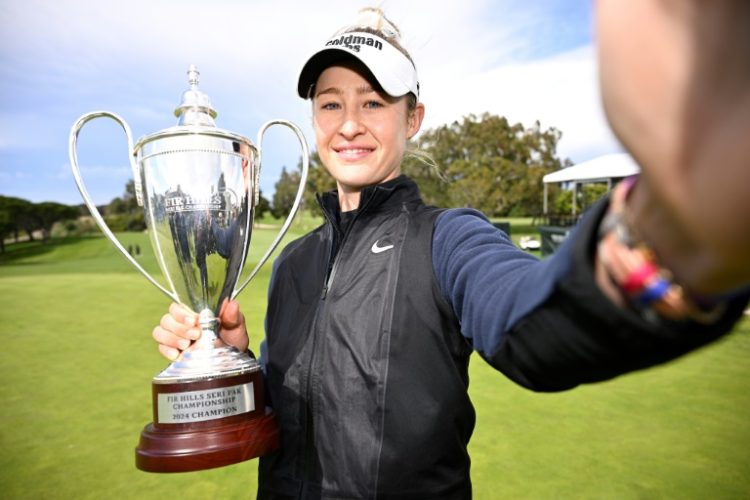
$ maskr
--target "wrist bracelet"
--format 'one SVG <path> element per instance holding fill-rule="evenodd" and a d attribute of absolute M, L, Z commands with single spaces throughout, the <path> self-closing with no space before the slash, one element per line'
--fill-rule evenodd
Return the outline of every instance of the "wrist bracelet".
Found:
<path fill-rule="evenodd" d="M 691 321 L 707 324 L 717 321 L 726 310 L 726 305 L 722 302 L 707 309 L 700 307 L 680 285 L 674 282 L 672 272 L 661 266 L 655 253 L 633 229 L 626 216 L 626 207 L 627 197 L 636 183 L 637 177 L 623 179 L 612 191 L 609 211 L 600 224 L 598 252 L 597 257 L 611 280 L 617 287 L 630 306 L 639 311 L 648 321 L 659 322 L 661 318 L 676 321 Z"/>

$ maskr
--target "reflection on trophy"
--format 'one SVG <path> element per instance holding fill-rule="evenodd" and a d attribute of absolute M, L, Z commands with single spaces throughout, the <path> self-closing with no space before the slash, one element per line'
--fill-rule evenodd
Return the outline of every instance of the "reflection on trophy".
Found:
<path fill-rule="evenodd" d="M 129 127 L 118 115 L 104 111 L 88 113 L 75 122 L 70 135 L 70 160 L 76 182 L 83 198 L 101 229 L 127 259 L 153 284 L 170 298 L 199 314 L 202 336 L 152 380 L 153 422 L 145 427 L 136 450 L 136 467 L 153 472 L 182 472 L 223 466 L 259 456 L 278 447 L 278 432 L 273 415 L 265 406 L 261 366 L 251 355 L 224 344 L 220 339 L 218 317 L 224 304 L 237 296 L 269 257 L 286 232 L 299 206 L 307 176 L 308 149 L 301 131 L 290 122 L 275 120 L 260 128 L 257 146 L 244 137 L 215 127 L 216 115 L 207 96 L 198 89 L 198 70 L 192 65 L 188 72 L 190 88 L 182 94 L 182 102 L 175 112 L 179 119 L 178 125 L 142 138 L 134 145 Z M 162 285 L 142 268 L 113 235 L 85 189 L 77 163 L 77 137 L 84 124 L 97 117 L 108 117 L 118 122 L 126 132 L 134 177 L 137 202 L 143 207 L 152 245 L 166 282 Z M 303 149 L 301 179 L 293 209 L 275 239 L 253 271 L 239 284 L 251 237 L 253 214 L 259 197 L 260 147 L 264 131 L 273 124 L 285 125 L 295 132 Z"/>

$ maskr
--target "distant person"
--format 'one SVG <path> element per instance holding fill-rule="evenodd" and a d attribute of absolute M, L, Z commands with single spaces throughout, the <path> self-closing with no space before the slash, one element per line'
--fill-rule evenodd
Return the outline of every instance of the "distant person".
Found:
<path fill-rule="evenodd" d="M 414 62 L 400 44 L 400 31 L 377 9 L 365 9 L 358 20 L 315 49 L 300 73 L 297 93 L 311 102 L 318 155 L 338 187 L 320 198 L 325 224 L 287 246 L 274 264 L 266 316 L 266 338 L 261 349 L 267 389 L 281 429 L 281 448 L 260 459 L 258 499 L 376 498 L 459 499 L 471 497 L 470 462 L 467 447 L 476 419 L 467 393 L 469 356 L 474 351 L 518 384 L 536 391 L 564 390 L 670 360 L 725 335 L 741 316 L 750 295 L 750 141 L 746 140 L 750 124 L 750 1 L 715 1 L 602 0 L 596 5 L 602 91 L 606 111 L 614 131 L 642 167 L 642 177 L 618 184 L 612 195 L 593 207 L 556 254 L 542 262 L 517 248 L 479 212 L 466 209 L 443 210 L 424 206 L 415 183 L 400 173 L 407 141 L 419 131 L 425 112 Z M 200 334 L 195 314 L 173 304 L 153 332 L 162 353 L 171 360 Z M 222 339 L 241 350 L 248 349 L 247 332 L 237 303 L 224 308 Z M 443 99 L 459 99 L 469 88 Z"/>

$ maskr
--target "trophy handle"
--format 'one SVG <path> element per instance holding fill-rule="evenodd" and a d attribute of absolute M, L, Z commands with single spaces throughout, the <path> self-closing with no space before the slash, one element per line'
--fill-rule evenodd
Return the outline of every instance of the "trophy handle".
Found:
<path fill-rule="evenodd" d="M 262 139 L 267 129 L 274 125 L 282 125 L 288 127 L 294 132 L 298 139 L 302 150 L 302 156 L 301 177 L 296 196 L 290 212 L 276 237 L 268 248 L 263 256 L 244 282 L 238 287 L 236 287 L 231 297 L 232 301 L 245 288 L 269 258 L 285 235 L 289 227 L 299 208 L 303 196 L 308 174 L 309 166 L 309 149 L 307 143 L 301 130 L 298 126 L 291 122 L 286 120 L 272 120 L 262 125 L 258 133 L 258 167 L 255 174 L 255 189 L 254 198 L 256 207 L 259 199 L 259 189 L 260 167 L 262 164 Z M 249 227 L 246 233 L 246 239 L 250 234 Z M 245 248 L 247 249 L 249 241 L 245 241 Z M 251 219 L 247 223 L 252 224 Z"/>
<path fill-rule="evenodd" d="M 129 127 L 125 121 L 116 114 L 106 111 L 94 111 L 80 117 L 71 129 L 69 141 L 69 157 L 75 181 L 85 203 L 98 225 L 107 238 L 111 241 L 124 257 L 156 287 L 175 302 L 179 302 L 177 295 L 169 291 L 154 279 L 126 250 L 109 228 L 87 192 L 81 176 L 77 158 L 77 138 L 82 127 L 91 120 L 102 117 L 108 117 L 117 122 L 123 129 L 127 137 L 130 163 L 134 177 L 136 200 L 139 206 L 143 206 L 142 184 L 134 157 L 134 151 L 132 135 Z"/>

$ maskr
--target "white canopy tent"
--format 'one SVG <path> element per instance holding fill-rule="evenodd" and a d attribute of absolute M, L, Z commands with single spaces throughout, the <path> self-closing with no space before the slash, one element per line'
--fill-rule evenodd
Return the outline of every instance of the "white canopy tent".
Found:
<path fill-rule="evenodd" d="M 615 153 L 601 156 L 585 162 L 548 174 L 543 177 L 544 189 L 544 213 L 548 214 L 548 184 L 570 182 L 574 183 L 573 209 L 573 215 L 576 215 L 576 197 L 578 184 L 598 182 L 606 182 L 609 190 L 615 180 L 638 174 L 640 169 L 631 156 L 625 153 Z"/>

